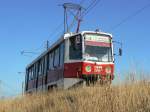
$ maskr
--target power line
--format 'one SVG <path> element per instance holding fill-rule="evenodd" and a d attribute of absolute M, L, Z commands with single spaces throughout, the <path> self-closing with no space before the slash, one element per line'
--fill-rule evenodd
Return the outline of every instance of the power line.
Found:
<path fill-rule="evenodd" d="M 42 42 L 42 44 L 37 48 L 32 51 L 38 51 L 44 48 L 45 42 L 46 41 Z"/>
<path fill-rule="evenodd" d="M 55 37 L 55 35 L 61 32 L 60 31 L 59 28 L 60 30 L 63 25 L 63 20 L 61 23 L 57 25 L 55 29 L 49 34 L 48 38 L 51 37 Z M 45 44 L 45 43 L 44 41 L 44 45 L 42 44 L 43 47 Z M 47 46 L 46 49 L 49 49 L 47 47 L 49 46 Z M 49 40 L 46 41 L 47 42 Z M 58 33 L 56 33 L 56 32 L 57 32 Z M 46 43 L 46 44 L 47 44 L 48 43 Z"/>
<path fill-rule="evenodd" d="M 82 0 L 78 3 L 81 5 L 86 1 L 84 0 Z"/>
<path fill-rule="evenodd" d="M 57 30 L 55 32 L 57 31 L 57 33 L 52 34 L 51 38 L 52 36 L 54 39 L 52 40 L 56 40 L 55 39 L 59 37 L 57 36 L 61 36 L 64 32 L 62 28 L 60 28 L 62 30 Z M 52 42 L 48 44 L 51 45 L 55 42 L 53 41 L 49 41 Z M 59 28 L 58 28 L 58 29 L 59 29 Z"/>
<path fill-rule="evenodd" d="M 89 10 L 92 6 L 93 5 L 94 5 L 97 0 L 92 0 L 92 1 L 88 7 L 87 7 L 85 12 L 84 13 L 88 12 Z"/>
<path fill-rule="evenodd" d="M 120 26 L 129 20 L 137 15 L 143 11 L 147 8 L 150 7 L 150 3 L 146 5 L 135 12 L 128 16 L 117 24 L 110 28 L 108 31 L 112 31 Z"/>
<path fill-rule="evenodd" d="M 83 16 L 87 15 L 96 5 L 102 1 L 103 0 L 93 0 L 89 6 L 87 7 L 85 12 L 83 12 L 82 17 L 83 19 Z"/>
<path fill-rule="evenodd" d="M 64 22 L 63 21 L 59 24 L 58 24 L 56 28 L 50 33 L 49 37 L 51 37 L 55 35 L 56 34 L 56 30 L 57 32 L 59 28 L 60 29 L 62 25 L 63 27 Z"/>

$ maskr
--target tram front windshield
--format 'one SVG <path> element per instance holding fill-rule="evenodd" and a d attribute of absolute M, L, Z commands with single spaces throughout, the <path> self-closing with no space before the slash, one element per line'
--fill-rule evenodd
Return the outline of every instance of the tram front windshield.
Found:
<path fill-rule="evenodd" d="M 111 42 L 111 38 L 109 36 L 97 34 L 86 34 L 84 35 L 85 37 L 85 48 L 84 57 L 82 57 L 86 60 L 91 61 L 106 62 L 111 62 L 112 60 L 112 53 Z"/>

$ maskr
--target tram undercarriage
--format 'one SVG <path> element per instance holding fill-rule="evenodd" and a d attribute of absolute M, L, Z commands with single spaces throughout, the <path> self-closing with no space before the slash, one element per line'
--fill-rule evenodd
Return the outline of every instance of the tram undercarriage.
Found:
<path fill-rule="evenodd" d="M 83 76 L 82 80 L 79 81 L 67 88 L 70 89 L 78 87 L 82 87 L 97 86 L 103 86 L 110 85 L 112 82 L 112 76 L 111 75 L 103 76 L 103 77 L 100 75 L 90 75 L 86 76 L 88 75 L 83 75 Z"/>

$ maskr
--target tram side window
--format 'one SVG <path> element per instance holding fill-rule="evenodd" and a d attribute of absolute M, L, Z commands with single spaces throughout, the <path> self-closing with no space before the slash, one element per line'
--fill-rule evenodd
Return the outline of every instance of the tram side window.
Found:
<path fill-rule="evenodd" d="M 42 76 L 44 74 L 44 70 L 45 66 L 44 67 L 45 61 L 45 57 L 43 57 L 42 62 Z"/>
<path fill-rule="evenodd" d="M 63 42 L 60 46 L 60 66 L 62 66 L 64 62 L 64 44 Z"/>
<path fill-rule="evenodd" d="M 31 71 L 31 80 L 35 79 L 34 78 L 34 68 L 32 66 Z"/>
<path fill-rule="evenodd" d="M 28 74 L 29 74 L 28 77 L 29 75 L 29 80 L 31 80 L 31 73 L 32 75 L 31 70 L 30 68 Z"/>
<path fill-rule="evenodd" d="M 26 71 L 25 82 L 26 84 L 29 80 L 29 70 L 27 69 Z"/>
<path fill-rule="evenodd" d="M 37 79 L 38 75 L 38 62 L 36 62 L 35 67 L 35 76 Z"/>
<path fill-rule="evenodd" d="M 28 88 L 29 76 L 29 71 L 30 70 L 26 69 L 26 73 L 25 80 L 25 90 L 29 89 Z"/>
<path fill-rule="evenodd" d="M 50 64 L 51 58 L 51 54 L 49 52 L 48 57 L 48 70 L 50 70 Z"/>
<path fill-rule="evenodd" d="M 36 65 L 34 64 L 33 68 L 33 72 L 34 76 L 33 76 L 35 80 L 36 76 Z"/>
<path fill-rule="evenodd" d="M 32 67 L 30 68 L 29 69 L 29 73 L 28 71 L 29 75 L 29 80 L 32 80 L 34 77 L 34 68 Z"/>
<path fill-rule="evenodd" d="M 54 66 L 55 68 L 59 66 L 59 48 L 57 48 L 56 50 L 55 48 L 54 55 Z"/>
<path fill-rule="evenodd" d="M 49 70 L 53 70 L 54 67 L 53 66 L 54 54 L 54 52 L 50 52 L 52 53 L 49 53 Z"/>
<path fill-rule="evenodd" d="M 44 73 L 46 76 L 46 72 L 48 68 L 47 69 L 48 65 L 47 67 L 48 64 L 47 55 L 45 55 L 44 60 Z"/>
<path fill-rule="evenodd" d="M 41 75 L 42 73 L 42 61 L 40 60 L 38 64 L 38 75 Z"/>
<path fill-rule="evenodd" d="M 70 42 L 69 47 L 69 55 L 70 59 L 75 59 L 75 60 L 83 58 L 82 57 L 82 40 L 81 35 L 76 35 L 78 36 L 74 36 L 70 38 L 70 40 L 69 44 Z"/>

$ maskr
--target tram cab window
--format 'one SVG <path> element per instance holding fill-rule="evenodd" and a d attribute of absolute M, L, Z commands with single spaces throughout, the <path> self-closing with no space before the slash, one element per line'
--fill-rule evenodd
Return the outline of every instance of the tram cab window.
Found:
<path fill-rule="evenodd" d="M 69 55 L 70 59 L 74 59 L 75 60 L 83 58 L 82 57 L 82 40 L 81 35 L 78 35 L 74 36 L 69 39 L 69 44 L 70 42 L 69 47 Z"/>

